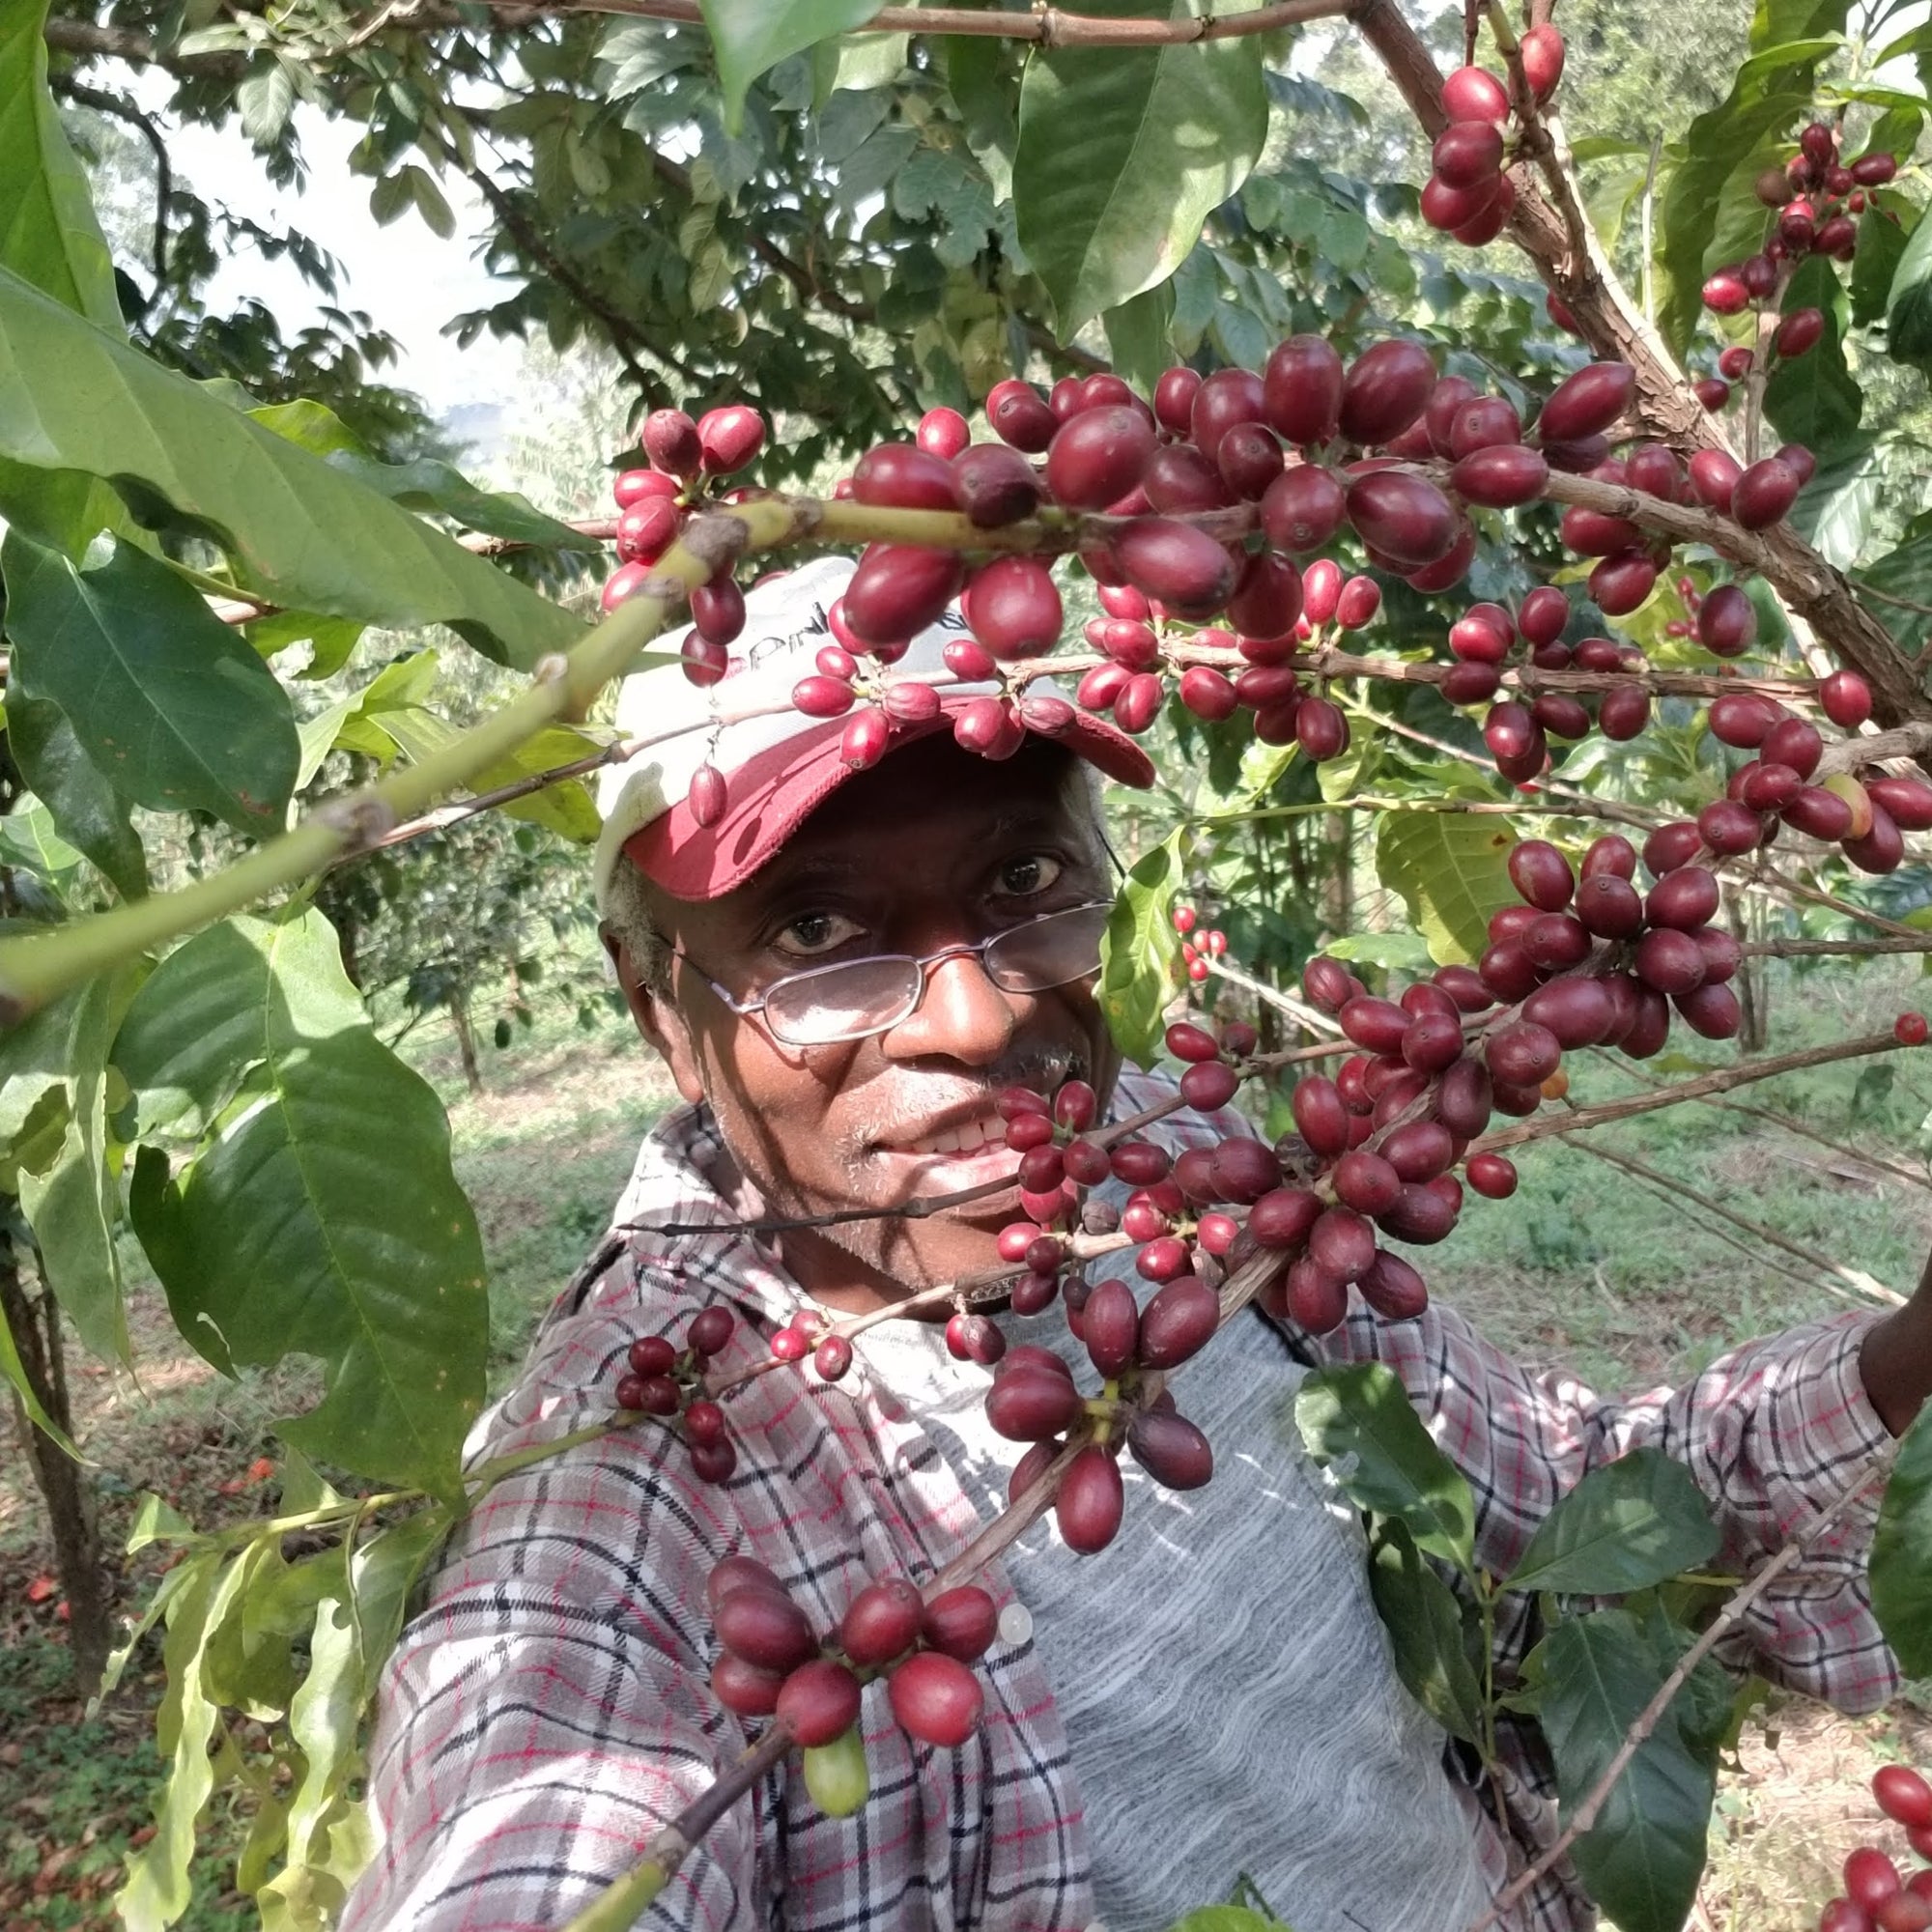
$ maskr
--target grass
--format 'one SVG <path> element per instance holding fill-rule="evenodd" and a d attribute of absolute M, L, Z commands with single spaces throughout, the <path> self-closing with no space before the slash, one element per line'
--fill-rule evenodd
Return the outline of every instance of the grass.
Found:
<path fill-rule="evenodd" d="M 1454 1237 L 1428 1259 L 1432 1288 L 1532 1369 L 1563 1367 L 1604 1390 L 1682 1378 L 1736 1341 L 1848 1305 L 1807 1264 L 1719 1226 L 1704 1210 L 1641 1186 L 1575 1147 L 1548 1142 L 1521 1151 L 1520 1193 L 1503 1208 L 1474 1202 Z M 606 1224 L 644 1130 L 671 1097 L 661 1072 L 615 1019 L 588 1033 L 554 1023 L 518 1034 L 506 1050 L 483 1048 L 484 1094 L 468 1094 L 447 1031 L 426 1022 L 401 1047 L 450 1106 L 456 1168 L 476 1208 L 491 1266 L 493 1392 L 512 1378 L 533 1325 Z M 51 1605 L 29 1605 L 25 1589 L 45 1561 L 11 1461 L 0 1461 L 0 1928 L 104 1927 L 122 1859 L 145 1826 L 156 1767 L 151 1736 L 160 1673 L 153 1656 L 99 1719 L 82 1722 Z M 1932 1765 L 1932 1723 L 1916 1696 L 1868 1720 L 1795 1702 L 1751 1728 L 1720 1789 L 1697 1932 L 1808 1932 L 1850 1844 L 1877 1835 L 1864 1780 L 1889 1758 Z M 229 1493 L 256 1455 L 273 1453 L 272 1419 L 303 1405 L 314 1379 L 300 1365 L 226 1383 L 180 1348 L 152 1295 L 133 1305 L 141 1387 L 88 1364 L 78 1385 L 109 1541 L 119 1542 L 137 1492 L 156 1488 L 204 1524 L 252 1512 L 253 1491 Z M 1932 1237 L 1932 1192 L 1878 1178 L 1858 1162 L 1739 1114 L 1687 1105 L 1600 1131 L 1599 1140 L 1899 1291 L 1910 1289 Z M 1796 1115 L 1847 1145 L 1913 1162 L 1932 1105 L 1932 1059 L 1898 1058 L 1787 1076 L 1744 1097 Z M 1840 1006 L 1823 979 L 1781 985 L 1775 1006 L 1779 1048 L 1862 1030 L 1921 997 L 1904 969 L 1870 968 Z M 252 1907 L 227 1889 L 240 1828 L 219 1816 L 210 1822 L 186 1925 L 209 1932 L 252 1924 Z M 1637 1085 L 1625 1071 L 1581 1059 L 1577 1094 L 1598 1099 Z M 128 1564 L 128 1603 L 145 1597 L 158 1565 L 150 1555 Z"/>

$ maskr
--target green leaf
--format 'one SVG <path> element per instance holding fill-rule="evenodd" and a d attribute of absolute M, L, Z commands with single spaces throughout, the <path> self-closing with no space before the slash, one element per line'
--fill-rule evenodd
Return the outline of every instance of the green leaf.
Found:
<path fill-rule="evenodd" d="M 1028 58 L 1021 89 L 1013 193 L 1018 238 L 1052 300 L 1060 339 L 1068 340 L 1085 323 L 1171 276 L 1198 241 L 1207 215 L 1239 187 L 1260 155 L 1268 126 L 1260 44 L 1250 37 L 1149 48 L 1040 49 Z M 1122 0 L 1121 12 L 1136 17 L 1168 18 L 1171 0 Z M 1187 14 L 1206 11 L 1189 0 Z"/>
<path fill-rule="evenodd" d="M 1881 198 L 1875 191 L 1871 204 L 1861 218 L 1851 278 L 1851 321 L 1859 327 L 1870 327 L 1884 316 L 1907 243 L 1907 228 L 1899 221 L 1891 218 L 1878 206 Z"/>
<path fill-rule="evenodd" d="M 306 642 L 312 655 L 298 675 L 306 681 L 327 678 L 346 665 L 367 627 L 359 620 L 321 616 L 309 612 L 278 611 L 242 627 L 250 646 L 266 660 L 296 644 Z"/>
<path fill-rule="evenodd" d="M 192 1537 L 195 1533 L 192 1522 L 160 1496 L 148 1492 L 142 1495 L 136 1517 L 124 1546 L 127 1553 L 132 1554 L 157 1541 L 175 1541 Z"/>
<path fill-rule="evenodd" d="M 106 560 L 83 570 L 10 532 L 0 553 L 8 595 L 6 626 L 14 647 L 10 677 L 28 697 L 48 699 L 64 712 L 88 757 L 121 795 L 155 810 L 203 810 L 256 834 L 280 829 L 293 787 L 299 748 L 287 694 L 252 648 L 212 614 L 202 596 L 165 564 L 128 544 L 105 538 Z"/>
<path fill-rule="evenodd" d="M 1932 361 L 1932 223 L 1922 213 L 1897 262 L 1887 301 L 1887 343 L 1892 359 L 1922 366 Z"/>
<path fill-rule="evenodd" d="M 1932 605 L 1932 523 L 1922 520 L 1909 526 L 1902 543 L 1856 574 L 1854 583 L 1864 582 L 1915 605 Z M 1920 652 L 1932 639 L 1932 619 L 1924 611 L 1874 599 L 1866 608 L 1873 610 L 1896 642 L 1909 652 Z"/>
<path fill-rule="evenodd" d="M 1161 1048 L 1163 1011 L 1179 988 L 1179 942 L 1171 923 L 1175 896 L 1184 881 L 1180 829 L 1163 842 L 1140 858 L 1122 883 L 1103 934 L 1101 972 L 1096 998 L 1116 1042 L 1126 1059 L 1144 1066 L 1152 1065 Z"/>
<path fill-rule="evenodd" d="M 1296 1396 L 1296 1424 L 1310 1455 L 1326 1465 L 1353 1459 L 1334 1472 L 1345 1492 L 1361 1508 L 1401 1520 L 1421 1550 L 1443 1557 L 1467 1572 L 1473 1568 L 1474 1503 L 1467 1481 L 1430 1437 L 1399 1378 L 1383 1364 L 1368 1363 L 1326 1368 L 1307 1376 Z"/>
<path fill-rule="evenodd" d="M 712 38 L 724 102 L 725 130 L 735 135 L 742 127 L 745 96 L 753 81 L 780 62 L 824 39 L 863 25 L 878 12 L 883 0 L 701 0 L 703 16 Z"/>
<path fill-rule="evenodd" d="M 355 1633 L 363 1695 L 373 1698 L 384 1666 L 402 1631 L 409 1594 L 452 1527 L 453 1516 L 447 1507 L 431 1508 L 382 1529 L 359 1546 L 351 1558 L 349 1603 Z"/>
<path fill-rule="evenodd" d="M 1627 1595 L 1706 1563 L 1719 1549 L 1720 1537 L 1690 1469 L 1659 1449 L 1640 1448 L 1586 1475 L 1544 1519 L 1507 1581 L 1507 1588 L 1595 1596 Z"/>
<path fill-rule="evenodd" d="M 290 1729 L 303 1755 L 303 1774 L 289 1803 L 288 1865 L 291 1876 L 306 1865 L 327 1865 L 327 1832 L 333 1804 L 361 1765 L 356 1734 L 365 1695 L 352 1620 L 343 1602 L 329 1597 L 319 1604 L 310 1639 L 310 1669 L 290 1709 Z"/>
<path fill-rule="evenodd" d="M 1764 412 L 1783 440 L 1797 440 L 1821 453 L 1835 451 L 1856 434 L 1862 412 L 1863 395 L 1846 363 L 1843 342 L 1848 307 L 1835 264 L 1815 254 L 1805 259 L 1793 276 L 1782 300 L 1787 313 L 1815 305 L 1824 315 L 1824 332 L 1816 345 L 1801 357 L 1780 360 L 1773 367 L 1764 390 Z"/>
<path fill-rule="evenodd" d="M 1679 1932 L 1690 1909 L 1705 1861 L 1708 1822 L 1715 1790 L 1715 1770 L 1686 1745 L 1677 1714 L 1690 1703 L 1683 1691 L 1613 1787 L 1594 1827 L 1577 1841 L 1572 1855 L 1590 1895 L 1623 1932 Z M 1555 1761 L 1559 1793 L 1566 1815 L 1584 1800 L 1606 1771 L 1631 1725 L 1663 1682 L 1675 1659 L 1659 1658 L 1628 1612 L 1614 1608 L 1560 1623 L 1541 1644 L 1532 1661 L 1539 1717 Z"/>
<path fill-rule="evenodd" d="M 1173 360 L 1168 332 L 1176 299 L 1171 283 L 1163 283 L 1107 311 L 1103 319 L 1111 363 L 1116 372 L 1150 395 L 1159 378 Z"/>
<path fill-rule="evenodd" d="M 1827 455 L 1802 490 L 1788 520 L 1793 527 L 1833 564 L 1841 570 L 1850 568 L 1864 552 L 1881 497 L 1881 468 L 1870 438 L 1861 435 L 1848 442 L 1839 453 Z"/>
<path fill-rule="evenodd" d="M 45 806 L 59 831 L 103 873 L 126 897 L 140 897 L 149 890 L 142 842 L 130 824 L 127 802 L 88 757 L 65 713 L 55 704 L 15 692 L 7 698 L 7 743 L 23 779 Z"/>
<path fill-rule="evenodd" d="M 375 1477 L 453 1492 L 462 1438 L 482 1399 L 488 1321 L 482 1257 L 473 1216 L 450 1170 L 447 1122 L 432 1090 L 377 1039 L 341 967 L 338 943 L 327 921 L 313 911 L 279 925 L 235 919 L 195 937 L 161 964 L 128 1011 L 115 1052 L 144 1113 L 163 1113 L 181 1097 L 204 1120 L 252 1068 L 180 1184 L 135 1186 L 134 1221 L 184 1333 L 218 1362 L 272 1364 L 295 1352 L 320 1359 L 327 1391 L 319 1407 L 279 1430 L 303 1451 Z"/>
<path fill-rule="evenodd" d="M 1919 1676 L 1932 1672 L 1932 1406 L 1921 1410 L 1900 1440 L 1896 1460 L 1881 1499 L 1869 1564 L 1873 1607 L 1883 1631 L 1907 1675 Z"/>
<path fill-rule="evenodd" d="M 183 1915 L 190 1900 L 188 1867 L 195 1849 L 195 1823 L 214 1785 L 211 1750 L 219 1712 L 203 1688 L 202 1670 L 208 1645 L 245 1580 L 245 1563 L 238 1555 L 217 1574 L 212 1564 L 167 1602 L 168 1631 L 162 1652 L 169 1685 L 157 1717 L 157 1740 L 168 1769 L 156 1810 L 156 1834 L 131 1861 L 128 1879 L 114 1899 L 128 1932 L 160 1932 Z"/>
<path fill-rule="evenodd" d="M 1378 1612 L 1388 1633 L 1397 1674 L 1410 1693 L 1450 1734 L 1475 1744 L 1483 1734 L 1483 1696 L 1470 1658 L 1471 1645 L 1463 1605 L 1442 1578 L 1424 1561 L 1406 1526 L 1399 1520 L 1390 1521 L 1370 1569 L 1370 1585 Z"/>
<path fill-rule="evenodd" d="M 581 620 L 507 577 L 444 535 L 327 464 L 291 445 L 195 384 L 89 326 L 9 271 L 0 269 L 0 457 L 41 470 L 81 471 L 110 479 L 140 517 L 211 532 L 234 559 L 242 581 L 280 607 L 406 629 L 441 621 L 500 661 L 527 669 L 547 651 L 567 649 L 584 631 Z M 0 515 L 13 516 L 15 500 L 0 467 Z"/>
<path fill-rule="evenodd" d="M 259 151 L 273 147 L 287 125 L 294 106 L 295 93 L 291 77 L 278 59 L 269 56 L 237 85 L 235 100 L 243 133 Z"/>
<path fill-rule="evenodd" d="M 50 1009 L 48 1026 L 34 1029 L 36 1062 L 43 1070 L 56 1070 L 67 1096 L 68 1123 L 59 1158 L 43 1172 L 19 1176 L 19 1200 L 34 1232 L 47 1280 L 87 1348 L 97 1355 L 125 1362 L 130 1358 L 115 1230 L 121 1214 L 118 1187 L 107 1166 L 107 1134 L 104 1100 L 107 1053 L 123 975 L 93 980 Z M 6 1041 L 9 1062 L 14 1060 L 14 1039 Z"/>
<path fill-rule="evenodd" d="M 47 51 L 43 34 L 48 7 L 40 0 L 24 0 L 0 12 L 0 264 L 112 334 L 125 332 L 109 251 L 97 219 L 84 172 L 69 145 L 47 84 Z"/>
<path fill-rule="evenodd" d="M 1474 961 L 1488 948 L 1488 922 L 1493 911 L 1519 900 L 1507 873 L 1507 856 L 1518 836 L 1511 820 L 1504 816 L 1425 811 L 1391 811 L 1380 814 L 1377 829 L 1376 865 L 1380 884 L 1400 895 L 1437 965 Z"/>

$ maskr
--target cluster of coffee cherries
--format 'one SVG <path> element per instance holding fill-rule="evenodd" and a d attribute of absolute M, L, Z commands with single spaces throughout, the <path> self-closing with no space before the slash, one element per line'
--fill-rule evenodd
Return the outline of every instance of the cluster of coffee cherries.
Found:
<path fill-rule="evenodd" d="M 1721 696 L 1709 707 L 1708 727 L 1721 745 L 1754 753 L 1729 774 L 1725 797 L 1706 807 L 1695 821 L 1675 821 L 1654 833 L 1649 846 L 1666 854 L 1703 850 L 1725 857 L 1741 856 L 1775 841 L 1782 826 L 1828 843 L 1837 843 L 1850 863 L 1870 874 L 1894 871 L 1904 857 L 1903 833 L 1932 829 L 1932 784 L 1873 770 L 1835 772 L 1813 783 L 1826 747 L 1818 727 L 1765 695 L 1741 690 Z M 1870 716 L 1871 693 L 1858 673 L 1839 671 L 1821 682 L 1820 703 L 1830 720 L 1851 729 Z M 1705 622 L 1721 590 L 1705 599 L 1698 621 Z"/>
<path fill-rule="evenodd" d="M 1868 210 L 1871 191 L 1895 178 L 1898 163 L 1892 152 L 1872 151 L 1846 165 L 1839 158 L 1840 130 L 1827 123 L 1814 121 L 1802 129 L 1798 149 L 1783 167 L 1766 167 L 1753 184 L 1755 195 L 1768 211 L 1768 231 L 1760 251 L 1714 272 L 1702 286 L 1703 305 L 1716 316 L 1730 317 L 1750 312 L 1760 319 L 1760 337 L 1777 308 L 1795 264 L 1810 253 L 1848 263 L 1856 252 L 1860 216 Z M 1786 358 L 1804 354 L 1821 338 L 1824 317 L 1816 307 L 1786 313 L 1772 331 L 1771 354 Z M 1747 345 L 1726 350 L 1719 367 L 1732 383 L 1750 372 L 1753 357 Z M 1708 393 L 1700 384 L 1699 396 L 1710 408 L 1721 408 L 1729 393 L 1727 383 L 1714 381 Z"/>
<path fill-rule="evenodd" d="M 1174 929 L 1180 939 L 1182 968 L 1190 981 L 1198 984 L 1205 981 L 1213 971 L 1212 962 L 1227 953 L 1227 938 L 1225 932 L 1218 928 L 1200 928 L 1198 911 L 1190 905 L 1180 905 L 1174 908 L 1171 919 Z"/>
<path fill-rule="evenodd" d="M 717 480 L 735 474 L 753 460 L 765 444 L 766 425 L 762 413 L 747 405 L 730 405 L 704 412 L 696 420 L 678 409 L 660 409 L 647 415 L 640 439 L 651 467 L 621 471 L 611 486 L 619 513 L 614 542 L 620 564 L 602 587 L 601 608 L 610 612 L 635 594 L 680 533 L 689 515 Z M 742 629 L 746 612 L 741 589 L 727 569 L 691 594 L 694 638 L 686 649 L 686 673 L 700 683 L 714 682 L 724 673 L 726 648 Z"/>
<path fill-rule="evenodd" d="M 705 1393 L 704 1379 L 710 1359 L 728 1346 L 736 1326 L 730 1310 L 715 1305 L 701 1311 L 690 1321 L 682 1350 L 668 1335 L 641 1336 L 630 1344 L 612 1394 L 617 1409 L 677 1422 L 689 1445 L 695 1473 L 704 1482 L 723 1485 L 736 1471 L 737 1452 L 729 1439 L 722 1407 Z"/>
<path fill-rule="evenodd" d="M 1435 141 L 1431 175 L 1421 193 L 1421 212 L 1428 224 L 1473 248 L 1486 245 L 1498 236 L 1515 209 L 1516 191 L 1505 170 L 1513 155 L 1508 131 L 1513 112 L 1547 102 L 1554 93 L 1564 67 L 1564 44 L 1558 30 L 1547 24 L 1531 28 L 1519 43 L 1520 63 L 1529 100 L 1513 102 L 1509 85 L 1483 67 L 1466 66 L 1450 74 L 1441 89 L 1441 104 L 1450 124 Z"/>
<path fill-rule="evenodd" d="M 1818 1932 L 1927 1932 L 1932 1926 L 1932 1861 L 1903 1878 L 1893 1859 L 1882 1848 L 1867 1843 L 1850 1852 L 1843 1864 L 1843 1894 L 1827 1903 L 1818 1920 Z M 1932 1785 L 1918 1772 L 1904 1765 L 1882 1767 L 1872 1777 L 1872 1794 L 1885 1816 L 1904 1827 L 1912 1850 L 1924 1860 L 1932 1861 Z"/>
<path fill-rule="evenodd" d="M 986 1590 L 971 1583 L 937 1594 L 929 1603 L 914 1583 L 896 1575 L 873 1578 L 852 1598 L 835 1631 L 822 1638 L 772 1570 L 745 1556 L 728 1556 L 714 1567 L 705 1586 L 720 1652 L 710 1678 L 720 1703 L 743 1718 L 778 1717 L 804 1751 L 807 1787 L 822 1811 L 844 1816 L 865 1801 L 867 1780 L 858 1726 L 864 1685 L 884 1675 L 894 1718 L 910 1737 L 936 1747 L 957 1747 L 974 1733 L 983 1711 L 983 1690 L 970 1666 L 991 1647 L 999 1632 L 999 1609 Z"/>

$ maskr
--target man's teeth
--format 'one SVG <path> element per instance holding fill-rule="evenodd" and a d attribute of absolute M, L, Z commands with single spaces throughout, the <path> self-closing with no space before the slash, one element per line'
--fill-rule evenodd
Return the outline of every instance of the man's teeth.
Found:
<path fill-rule="evenodd" d="M 983 1122 L 969 1122 L 912 1143 L 908 1151 L 921 1155 L 970 1154 L 980 1151 L 993 1143 L 996 1137 Z"/>

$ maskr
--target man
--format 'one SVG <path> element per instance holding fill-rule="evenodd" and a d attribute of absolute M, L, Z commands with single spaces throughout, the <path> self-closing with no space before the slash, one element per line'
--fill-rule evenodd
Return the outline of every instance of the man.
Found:
<path fill-rule="evenodd" d="M 1476 1487 L 1481 1560 L 1505 1572 L 1545 1512 L 1591 1467 L 1647 1442 L 1690 1465 L 1723 1527 L 1725 1565 L 1747 1568 L 1868 1466 L 1932 1381 L 1924 1297 L 1894 1318 L 1838 1317 L 1733 1352 L 1684 1388 L 1619 1404 L 1516 1369 L 1445 1310 L 1394 1325 L 1362 1314 L 1320 1340 L 1247 1319 L 1176 1377 L 1178 1400 L 1217 1447 L 1215 1480 L 1178 1496 L 1126 1464 L 1126 1526 L 1101 1555 L 1076 1559 L 1043 1521 L 984 1579 L 1003 1606 L 980 1731 L 955 1751 L 913 1744 L 871 1687 L 863 1714 L 871 1796 L 852 1818 L 819 1816 L 793 1760 L 713 1827 L 642 1923 L 655 1927 L 970 1927 L 1154 1932 L 1247 1874 L 1296 1932 L 1454 1932 L 1479 1917 L 1508 1876 L 1507 1838 L 1528 1854 L 1554 1830 L 1548 1764 L 1532 1732 L 1509 1733 L 1504 1776 L 1482 1781 L 1400 1687 L 1368 1592 L 1360 1529 L 1298 1450 L 1291 1406 L 1306 1362 L 1378 1355 Z M 1093 720 L 995 765 L 955 749 L 942 715 L 861 776 L 838 762 L 839 727 L 785 709 L 851 566 L 828 558 L 756 589 L 729 676 L 701 694 L 666 669 L 633 680 L 619 724 L 661 741 L 611 799 L 598 874 L 608 938 L 633 1012 L 686 1101 L 648 1136 L 605 1249 L 553 1310 L 524 1378 L 478 1427 L 478 1457 L 554 1437 L 605 1414 L 629 1344 L 722 1305 L 737 1319 L 722 1366 L 750 1363 L 802 1308 L 864 1312 L 990 1266 L 1010 1197 L 923 1219 L 875 1212 L 1009 1173 L 991 1098 L 1003 1085 L 1088 1078 L 1125 1114 L 1166 1089 L 1121 1065 L 1093 996 L 1099 917 L 1114 889 L 1089 770 L 1146 783 L 1139 749 Z M 985 1425 L 986 1370 L 950 1358 L 933 1321 L 868 1329 L 850 1375 L 830 1385 L 804 1365 L 744 1382 L 725 1401 L 737 1467 L 722 1486 L 699 1482 L 681 1435 L 645 1422 L 545 1461 L 491 1491 L 453 1546 L 387 1676 L 370 1787 L 385 1842 L 347 1915 L 355 1929 L 560 1926 L 745 1748 L 749 1728 L 713 1697 L 706 1574 L 730 1552 L 768 1564 L 823 1631 L 873 1577 L 931 1577 L 1000 1504 L 1018 1451 Z M 1896 1676 L 1863 1593 L 1862 1524 L 1765 1594 L 1738 1656 L 1778 1681 L 1862 1710 L 1890 1694 Z M 1589 1924 L 1588 1903 L 1552 1877 L 1518 1920 L 1544 1929 Z M 725 775 L 724 816 L 700 826 L 685 796 L 700 763 Z M 1008 1330 L 1078 1356 L 1057 1309 Z M 744 1225 L 855 1209 L 875 1216 L 758 1234 Z M 925 637 L 892 674 L 931 675 L 939 640 Z M 1500 1635 L 1505 1664 L 1529 1642 L 1527 1604 Z M 1182 1114 L 1168 1145 L 1204 1131 Z"/>

